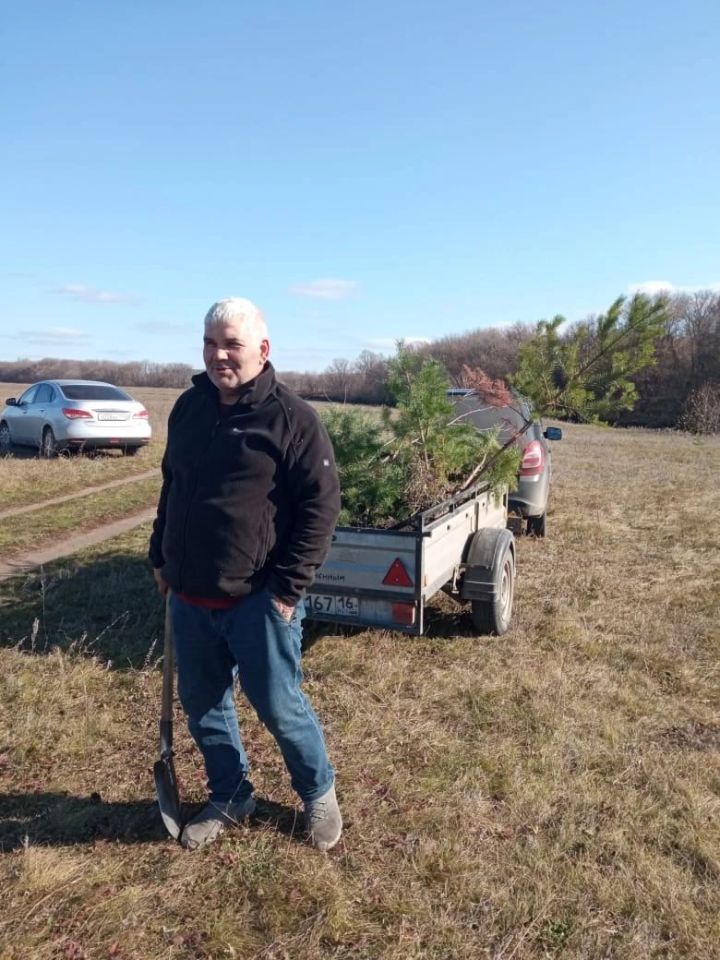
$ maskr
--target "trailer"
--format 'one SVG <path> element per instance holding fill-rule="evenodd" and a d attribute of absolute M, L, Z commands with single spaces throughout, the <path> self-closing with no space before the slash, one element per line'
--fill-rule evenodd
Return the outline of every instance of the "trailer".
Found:
<path fill-rule="evenodd" d="M 487 483 L 480 483 L 390 529 L 339 526 L 335 530 L 329 555 L 317 572 L 306 600 L 307 615 L 311 620 L 395 630 L 421 636 L 425 627 L 425 608 L 430 599 L 441 589 L 460 603 L 470 602 L 473 625 L 478 633 L 505 634 L 511 621 L 516 566 L 514 538 L 507 528 L 508 494 L 495 495 Z"/>

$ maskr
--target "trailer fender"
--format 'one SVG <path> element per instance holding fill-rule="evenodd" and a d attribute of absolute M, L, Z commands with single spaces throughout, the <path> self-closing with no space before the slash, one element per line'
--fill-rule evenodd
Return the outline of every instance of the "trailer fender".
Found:
<path fill-rule="evenodd" d="M 476 532 L 470 540 L 464 563 L 464 571 L 459 596 L 464 600 L 477 600 L 492 601 L 496 600 L 502 565 L 508 549 L 515 562 L 515 543 L 512 533 L 507 529 L 486 528 Z"/>

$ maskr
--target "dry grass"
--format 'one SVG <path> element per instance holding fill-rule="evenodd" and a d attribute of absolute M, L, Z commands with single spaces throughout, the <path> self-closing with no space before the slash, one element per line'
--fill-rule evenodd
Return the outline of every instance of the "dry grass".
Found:
<path fill-rule="evenodd" d="M 8 960 L 71 958 L 333 958 L 538 960 L 545 957 L 712 960 L 720 954 L 720 741 L 717 608 L 720 566 L 713 525 L 720 509 L 720 443 L 667 434 L 567 426 L 564 442 L 555 446 L 556 487 L 548 541 L 522 540 L 514 628 L 502 640 L 471 638 L 468 618 L 445 601 L 436 608 L 426 639 L 370 632 L 322 639 L 305 656 L 307 688 L 326 726 L 348 826 L 341 847 L 324 858 L 300 843 L 290 810 L 294 802 L 282 764 L 266 733 L 248 715 L 243 725 L 259 794 L 270 801 L 261 820 L 192 856 L 164 838 L 152 801 L 151 765 L 155 756 L 160 680 L 156 659 L 162 616 L 144 560 L 147 529 L 0 588 L 0 844 L 0 884 L 4 892 L 0 955 Z M 203 774 L 185 731 L 179 731 L 178 765 L 187 801 L 202 800 Z"/>

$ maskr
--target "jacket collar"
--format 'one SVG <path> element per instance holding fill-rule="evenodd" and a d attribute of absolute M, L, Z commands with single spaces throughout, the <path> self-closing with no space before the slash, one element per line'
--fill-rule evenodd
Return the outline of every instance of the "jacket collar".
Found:
<path fill-rule="evenodd" d="M 253 379 L 244 385 L 235 403 L 245 406 L 259 406 L 275 389 L 276 383 L 275 370 L 268 360 L 261 372 Z M 192 383 L 203 392 L 212 396 L 217 403 L 220 393 L 211 381 L 206 372 L 202 372 L 192 377 Z"/>

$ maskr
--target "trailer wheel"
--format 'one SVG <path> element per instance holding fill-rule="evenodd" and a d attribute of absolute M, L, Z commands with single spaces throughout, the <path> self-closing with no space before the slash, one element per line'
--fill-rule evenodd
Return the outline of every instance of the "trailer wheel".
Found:
<path fill-rule="evenodd" d="M 515 566 L 512 549 L 508 543 L 499 558 L 499 562 L 494 568 L 495 590 L 495 600 L 471 600 L 471 614 L 474 627 L 479 634 L 489 634 L 502 635 L 507 632 L 511 620 L 514 592 Z"/>

